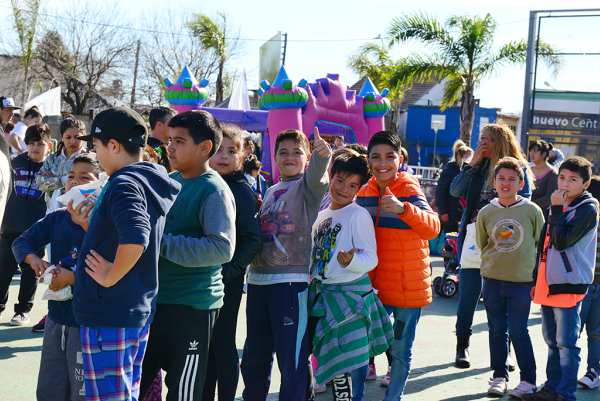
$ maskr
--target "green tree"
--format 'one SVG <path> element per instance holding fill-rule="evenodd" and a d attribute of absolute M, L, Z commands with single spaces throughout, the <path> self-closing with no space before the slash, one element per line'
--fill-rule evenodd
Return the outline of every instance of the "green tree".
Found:
<path fill-rule="evenodd" d="M 445 86 L 441 107 L 443 109 L 460 103 L 460 136 L 466 143 L 470 143 L 474 115 L 475 101 L 474 93 L 481 81 L 500 67 L 507 64 L 523 64 L 526 60 L 527 42 L 523 40 L 508 42 L 495 51 L 493 45 L 496 24 L 491 15 L 479 16 L 456 16 L 449 18 L 445 24 L 425 15 L 417 14 L 393 19 L 388 31 L 390 46 L 410 40 L 417 40 L 433 51 L 425 55 L 410 55 L 397 61 L 389 77 L 391 87 L 408 86 L 416 82 L 425 82 L 433 80 L 444 80 Z M 540 42 L 538 46 L 541 58 L 551 67 L 558 68 L 559 60 L 551 46 Z"/>
<path fill-rule="evenodd" d="M 31 64 L 34 58 L 34 42 L 38 23 L 37 23 L 40 5 L 40 0 L 25 0 L 22 8 L 18 0 L 11 0 L 12 9 L 14 20 L 14 26 L 17 33 L 20 49 L 20 58 L 24 77 L 21 98 L 21 102 L 24 103 L 28 100 L 28 87 Z"/>
<path fill-rule="evenodd" d="M 226 63 L 233 55 L 238 42 L 237 38 L 232 38 L 228 37 L 228 29 L 226 17 L 224 13 L 218 13 L 218 20 L 214 20 L 207 15 L 197 14 L 194 19 L 188 22 L 188 26 L 191 30 L 193 35 L 197 37 L 205 50 L 212 52 L 216 55 L 218 62 L 216 85 L 216 104 L 222 103 L 224 97 L 225 77 L 225 67 Z"/>

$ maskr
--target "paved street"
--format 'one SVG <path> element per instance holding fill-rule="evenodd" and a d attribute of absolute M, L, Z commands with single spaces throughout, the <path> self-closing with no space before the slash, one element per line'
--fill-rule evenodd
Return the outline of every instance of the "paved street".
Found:
<path fill-rule="evenodd" d="M 435 297 L 433 305 L 425 309 L 418 328 L 413 361 L 413 368 L 403 401 L 461 401 L 486 399 L 487 382 L 490 376 L 485 312 L 481 306 L 476 313 L 471 352 L 474 366 L 469 370 L 460 370 L 453 367 L 452 362 L 455 344 L 453 330 L 456 299 L 443 299 Z M 31 334 L 30 327 L 12 328 L 7 323 L 12 316 L 12 305 L 15 301 L 18 289 L 18 282 L 14 281 L 10 291 L 9 309 L 0 316 L 0 401 L 29 401 L 35 399 L 35 391 L 42 339 L 41 334 Z M 538 307 L 534 307 L 530 319 L 530 329 L 534 343 L 538 365 L 538 380 L 541 384 L 545 377 L 544 373 L 546 352 L 541 333 L 541 315 Z M 368 384 L 365 401 L 377 401 L 383 399 L 383 390 L 379 385 L 379 378 L 377 382 Z M 600 391 L 579 391 L 578 400 L 583 401 L 600 400 Z M 239 320 L 238 345 L 241 350 L 245 336 L 245 315 L 240 313 Z M 45 302 L 38 301 L 32 314 L 32 325 L 45 313 Z M 274 368 L 270 400 L 277 400 L 278 373 Z M 384 375 L 388 366 L 384 355 L 376 359 L 378 375 Z M 513 373 L 510 383 L 511 387 L 518 383 L 518 373 Z M 332 400 L 329 392 L 319 396 L 318 400 Z M 586 355 L 585 334 L 582 339 L 584 360 Z M 241 379 L 237 395 L 241 395 L 242 384 Z M 441 273 L 440 267 L 435 267 L 436 276 Z M 38 290 L 38 298 L 43 293 Z"/>

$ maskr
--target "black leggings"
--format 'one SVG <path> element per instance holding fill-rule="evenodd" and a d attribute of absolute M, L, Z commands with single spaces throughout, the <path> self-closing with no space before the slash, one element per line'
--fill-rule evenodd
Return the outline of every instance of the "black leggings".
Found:
<path fill-rule="evenodd" d="M 33 301 L 37 287 L 37 280 L 34 272 L 29 265 L 22 263 L 18 265 L 11 248 L 13 241 L 19 236 L 16 234 L 2 234 L 0 237 L 0 313 L 4 310 L 8 301 L 8 292 L 13 276 L 20 265 L 21 271 L 21 275 L 18 298 L 18 302 L 14 307 L 14 313 L 27 313 L 31 311 L 33 305 Z"/>

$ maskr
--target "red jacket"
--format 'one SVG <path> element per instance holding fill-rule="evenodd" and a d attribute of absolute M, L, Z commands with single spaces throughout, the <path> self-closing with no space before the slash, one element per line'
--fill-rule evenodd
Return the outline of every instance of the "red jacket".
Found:
<path fill-rule="evenodd" d="M 429 256 L 429 240 L 436 237 L 440 230 L 440 222 L 437 214 L 433 212 L 424 195 L 416 178 L 405 172 L 399 172 L 394 180 L 388 187 L 395 196 L 404 203 L 404 211 L 400 216 L 380 211 L 380 200 L 382 195 L 375 179 L 371 178 L 367 184 L 361 188 L 357 196 L 357 203 L 367 209 L 374 220 L 377 243 L 378 265 L 370 274 L 373 285 L 378 291 L 379 297 L 384 304 L 397 307 L 412 308 L 422 307 L 432 302 L 431 275 Z"/>

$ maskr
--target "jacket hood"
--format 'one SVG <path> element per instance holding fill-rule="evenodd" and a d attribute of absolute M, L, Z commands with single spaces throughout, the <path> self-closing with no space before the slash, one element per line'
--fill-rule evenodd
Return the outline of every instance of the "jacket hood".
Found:
<path fill-rule="evenodd" d="M 519 195 L 517 202 L 507 207 L 509 208 L 514 208 L 519 207 L 532 202 L 527 198 L 521 197 L 520 197 Z M 490 204 L 494 206 L 494 207 L 503 208 L 508 208 L 499 202 L 499 198 L 494 198 L 494 199 L 490 201 Z"/>
<path fill-rule="evenodd" d="M 153 201 L 162 215 L 166 215 L 174 202 L 182 186 L 176 181 L 170 178 L 165 168 L 160 165 L 147 162 L 140 162 L 132 164 L 121 169 L 112 175 L 111 178 L 121 175 L 127 175 L 137 180 L 145 189 L 148 199 Z"/>
<path fill-rule="evenodd" d="M 598 202 L 590 193 L 586 191 L 576 198 L 572 203 L 568 205 L 568 209 L 574 209 L 584 204 L 590 203 L 590 202 L 598 204 Z"/>

